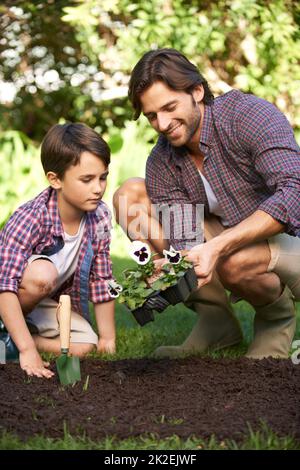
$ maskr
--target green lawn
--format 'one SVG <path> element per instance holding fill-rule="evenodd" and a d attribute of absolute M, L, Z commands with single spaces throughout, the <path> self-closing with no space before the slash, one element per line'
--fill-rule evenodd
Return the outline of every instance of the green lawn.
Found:
<path fill-rule="evenodd" d="M 113 437 L 109 437 L 99 442 L 94 442 L 85 438 L 74 438 L 66 432 L 63 439 L 55 440 L 50 438 L 38 437 L 34 437 L 23 443 L 12 435 L 4 434 L 0 442 L 0 450 L 102 450 L 207 450 L 299 450 L 300 446 L 290 437 L 280 437 L 262 425 L 262 430 L 259 432 L 253 432 L 249 429 L 249 435 L 242 444 L 237 445 L 235 441 L 231 440 L 217 441 L 213 435 L 209 440 L 204 440 L 200 438 L 192 437 L 184 441 L 175 435 L 165 439 L 159 440 L 154 435 L 145 436 L 135 439 L 128 439 L 119 441 Z"/>
<path fill-rule="evenodd" d="M 162 440 L 158 440 L 152 435 L 118 442 L 114 437 L 108 438 L 100 442 L 92 442 L 87 439 L 73 438 L 66 429 L 64 439 L 56 440 L 39 437 L 35 437 L 22 444 L 15 436 L 4 434 L 0 442 L 0 449 L 103 449 L 110 450 L 117 449 L 121 450 L 130 449 L 196 449 L 300 449 L 300 445 L 288 436 L 282 439 L 262 425 L 261 432 L 252 432 L 249 428 L 249 436 L 243 443 L 238 445 L 233 441 L 226 440 L 218 443 L 213 435 L 208 442 L 192 436 L 189 440 L 183 441 L 176 436 Z M 155 322 L 150 323 L 141 328 L 124 306 L 117 304 L 116 313 L 116 318 L 118 335 L 117 346 L 118 351 L 114 359 L 134 358 L 150 356 L 155 348 L 163 344 L 180 344 L 190 331 L 196 319 L 196 314 L 181 305 L 169 308 L 161 314 L 156 314 Z M 253 309 L 245 302 L 240 302 L 233 307 L 242 325 L 245 339 L 240 346 L 211 354 L 213 358 L 224 357 L 237 357 L 245 353 L 252 334 Z M 122 272 L 133 261 L 113 256 L 115 277 L 120 281 Z M 296 338 L 300 338 L 300 326 L 298 321 Z M 297 310 L 300 317 L 300 303 Z"/>

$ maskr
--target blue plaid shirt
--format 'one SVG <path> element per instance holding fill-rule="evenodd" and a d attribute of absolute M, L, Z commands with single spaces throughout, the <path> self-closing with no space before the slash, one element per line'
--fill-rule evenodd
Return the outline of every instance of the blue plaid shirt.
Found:
<path fill-rule="evenodd" d="M 224 218 L 230 227 L 236 225 L 257 210 L 262 210 L 283 224 L 287 233 L 296 236 L 300 236 L 300 150 L 295 140 L 292 128 L 284 115 L 273 104 L 254 96 L 234 90 L 216 98 L 212 104 L 205 106 L 204 116 L 199 147 L 204 156 L 203 173 L 210 184 L 224 213 Z M 208 214 L 209 208 L 203 182 L 195 165 L 189 156 L 185 147 L 173 147 L 164 136 L 160 136 L 147 161 L 146 170 L 146 184 L 148 193 L 152 203 L 160 205 L 162 209 L 174 205 L 188 205 L 192 207 L 203 203 Z M 186 247 L 185 240 L 173 238 L 172 231 L 183 222 L 175 215 L 171 221 L 172 226 L 170 243 L 179 250 Z"/>

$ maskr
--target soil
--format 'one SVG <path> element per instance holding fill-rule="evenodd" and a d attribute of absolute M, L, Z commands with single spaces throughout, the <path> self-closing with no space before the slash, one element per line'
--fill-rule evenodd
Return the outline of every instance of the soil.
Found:
<path fill-rule="evenodd" d="M 50 380 L 26 377 L 17 364 L 0 365 L 0 430 L 5 430 L 25 439 L 37 434 L 55 438 L 64 437 L 64 427 L 74 436 L 86 436 L 97 441 L 108 435 L 121 439 L 151 433 L 163 438 L 175 434 L 185 439 L 191 436 L 207 438 L 214 434 L 218 440 L 229 438 L 239 441 L 249 433 L 249 424 L 253 431 L 261 429 L 261 421 L 280 436 L 292 435 L 300 441 L 300 406 L 299 401 L 300 379 L 300 367 L 287 360 L 266 359 L 259 361 L 245 359 L 219 359 L 192 357 L 175 360 L 134 359 L 117 361 L 104 361 L 89 359 L 81 361 L 82 381 L 72 386 L 62 387 L 56 376 Z"/>

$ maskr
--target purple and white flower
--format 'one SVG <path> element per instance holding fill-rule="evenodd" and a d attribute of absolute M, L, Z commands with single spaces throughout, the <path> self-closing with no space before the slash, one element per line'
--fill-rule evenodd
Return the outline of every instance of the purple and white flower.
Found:
<path fill-rule="evenodd" d="M 119 296 L 123 289 L 124 288 L 113 279 L 112 279 L 107 282 L 108 286 L 108 290 L 110 297 L 115 298 L 119 297 Z"/>
<path fill-rule="evenodd" d="M 151 251 L 148 245 L 149 244 L 144 243 L 140 241 L 133 241 L 130 248 L 129 253 L 129 254 L 133 260 L 134 259 L 138 264 L 143 265 L 147 264 L 151 257 Z"/>
<path fill-rule="evenodd" d="M 163 250 L 163 252 L 165 259 L 169 262 L 173 264 L 177 264 L 181 261 L 182 257 L 180 251 L 176 251 L 172 246 L 170 246 L 170 250 Z"/>

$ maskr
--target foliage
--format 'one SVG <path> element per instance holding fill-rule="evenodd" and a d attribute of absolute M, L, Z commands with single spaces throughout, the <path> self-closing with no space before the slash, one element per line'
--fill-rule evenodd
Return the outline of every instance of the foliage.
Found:
<path fill-rule="evenodd" d="M 121 282 L 123 290 L 119 298 L 119 303 L 125 303 L 131 311 L 142 306 L 145 302 L 147 297 L 157 292 L 165 290 L 169 287 L 174 286 L 185 273 L 188 268 L 192 267 L 191 263 L 182 258 L 178 264 L 167 263 L 163 265 L 157 279 L 152 284 L 149 279 L 156 274 L 156 267 L 152 256 L 146 265 L 139 265 L 134 269 L 130 268 L 123 271 L 124 280 Z"/>
<path fill-rule="evenodd" d="M 107 98 L 102 104 L 102 93 L 104 77 L 99 57 L 93 56 L 89 58 L 71 23 L 63 21 L 63 8 L 78 5 L 77 1 L 62 0 L 58 2 L 49 0 L 45 2 L 26 1 L 6 2 L 0 6 L 0 29 L 1 33 L 0 50 L 0 79 L 1 83 L 0 98 L 0 129 L 11 129 L 20 130 L 33 139 L 40 141 L 51 125 L 58 122 L 61 117 L 70 121 L 82 121 L 93 127 L 98 126 L 101 132 L 108 129 L 113 123 L 119 127 L 123 124 L 125 118 L 129 119 L 130 111 L 123 106 L 122 100 Z"/>
<path fill-rule="evenodd" d="M 1 169 L 0 178 L 0 203 L 1 207 L 0 220 L 0 229 L 8 218 L 18 205 L 28 199 L 34 196 L 45 187 L 45 180 L 40 163 L 39 164 L 38 147 L 24 134 L 13 130 L 4 132 L 0 136 L 0 165 Z"/>
<path fill-rule="evenodd" d="M 154 0 L 150 2 L 123 0 L 99 3 L 95 0 L 80 1 L 78 6 L 65 8 L 66 14 L 62 19 L 71 23 L 78 32 L 78 39 L 92 59 L 95 55 L 95 49 L 101 59 L 101 65 L 112 74 L 127 75 L 143 53 L 150 49 L 161 47 L 173 47 L 179 49 L 198 65 L 210 82 L 215 93 L 227 91 L 230 85 L 255 94 L 273 102 L 286 113 L 296 127 L 300 127 L 300 121 L 296 111 L 300 103 L 299 81 L 300 77 L 299 62 L 300 57 L 299 38 L 300 7 L 298 3 L 290 0 L 271 0 L 267 2 L 260 0 L 215 0 L 208 2 L 177 0 Z M 106 31 L 105 35 L 99 37 L 101 29 Z"/>
<path fill-rule="evenodd" d="M 62 0 L 58 2 L 50 0 L 41 3 L 32 1 L 6 2 L 1 6 L 0 81 L 16 89 L 16 94 L 12 102 L 3 102 L 1 108 L 0 128 L 20 130 L 39 141 L 48 127 L 62 117 L 67 120 L 81 120 L 105 133 L 112 127 L 120 129 L 132 114 L 126 97 L 128 81 L 131 69 L 145 51 L 158 47 L 173 47 L 180 50 L 196 63 L 207 78 L 216 94 L 222 93 L 233 87 L 256 94 L 275 103 L 286 114 L 297 131 L 300 126 L 300 116 L 297 112 L 300 102 L 299 34 L 300 12 L 299 3 L 291 0 L 213 0 L 209 2 L 196 0 L 153 0 L 149 2 L 125 0 Z"/>

